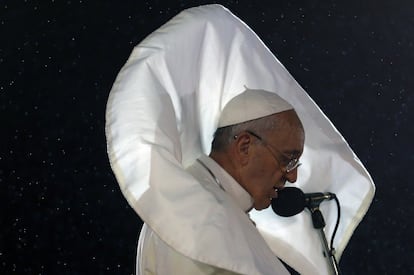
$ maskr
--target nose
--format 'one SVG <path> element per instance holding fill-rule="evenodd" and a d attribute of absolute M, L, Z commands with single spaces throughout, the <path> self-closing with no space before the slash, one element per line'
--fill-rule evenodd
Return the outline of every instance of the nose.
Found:
<path fill-rule="evenodd" d="M 292 183 L 296 182 L 297 178 L 297 168 L 293 170 L 288 173 L 285 174 L 285 176 L 286 180 L 290 182 L 291 183 Z"/>

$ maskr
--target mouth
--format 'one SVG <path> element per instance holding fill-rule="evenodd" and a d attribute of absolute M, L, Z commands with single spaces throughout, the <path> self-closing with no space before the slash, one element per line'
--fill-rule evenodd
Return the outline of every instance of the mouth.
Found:
<path fill-rule="evenodd" d="M 275 199 L 278 198 L 278 191 L 282 190 L 284 187 L 284 185 L 280 185 L 282 186 L 274 186 L 273 189 L 274 194 L 272 195 L 271 199 Z"/>
<path fill-rule="evenodd" d="M 279 186 L 274 185 L 276 186 L 273 186 L 273 189 L 277 191 L 279 190 L 283 190 L 285 187 L 285 185 L 283 184 Z"/>

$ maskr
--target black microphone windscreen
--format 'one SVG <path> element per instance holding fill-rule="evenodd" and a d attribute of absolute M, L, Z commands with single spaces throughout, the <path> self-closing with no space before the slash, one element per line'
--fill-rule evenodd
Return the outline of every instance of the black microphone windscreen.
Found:
<path fill-rule="evenodd" d="M 278 191 L 278 197 L 272 200 L 272 208 L 275 213 L 280 216 L 287 217 L 293 216 L 303 211 L 305 207 L 305 195 L 301 189 L 293 187 L 286 187 L 283 189 Z"/>

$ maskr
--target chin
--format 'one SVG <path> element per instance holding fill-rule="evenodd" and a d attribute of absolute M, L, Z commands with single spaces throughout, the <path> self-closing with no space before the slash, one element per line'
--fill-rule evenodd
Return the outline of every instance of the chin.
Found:
<path fill-rule="evenodd" d="M 270 206 L 270 202 L 269 204 L 263 205 L 254 205 L 254 209 L 258 210 L 258 211 L 268 208 Z"/>

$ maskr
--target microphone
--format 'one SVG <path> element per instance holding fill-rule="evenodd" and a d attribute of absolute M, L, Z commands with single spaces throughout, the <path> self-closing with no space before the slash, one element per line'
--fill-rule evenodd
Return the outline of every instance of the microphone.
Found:
<path fill-rule="evenodd" d="M 328 192 L 322 193 L 323 192 L 311 193 L 304 193 L 301 189 L 294 187 L 286 187 L 283 189 L 278 191 L 278 198 L 272 200 L 272 208 L 274 212 L 280 216 L 284 217 L 288 217 L 293 216 L 303 211 L 305 207 L 312 209 L 317 208 L 322 201 L 327 200 L 332 200 L 337 196 L 333 193 Z"/>
<path fill-rule="evenodd" d="M 321 193 L 323 192 L 318 192 L 316 193 L 305 193 L 306 207 L 310 208 L 314 208 L 318 207 L 321 202 L 325 200 L 331 200 L 336 198 L 336 195 L 333 193 L 327 192 Z"/>

